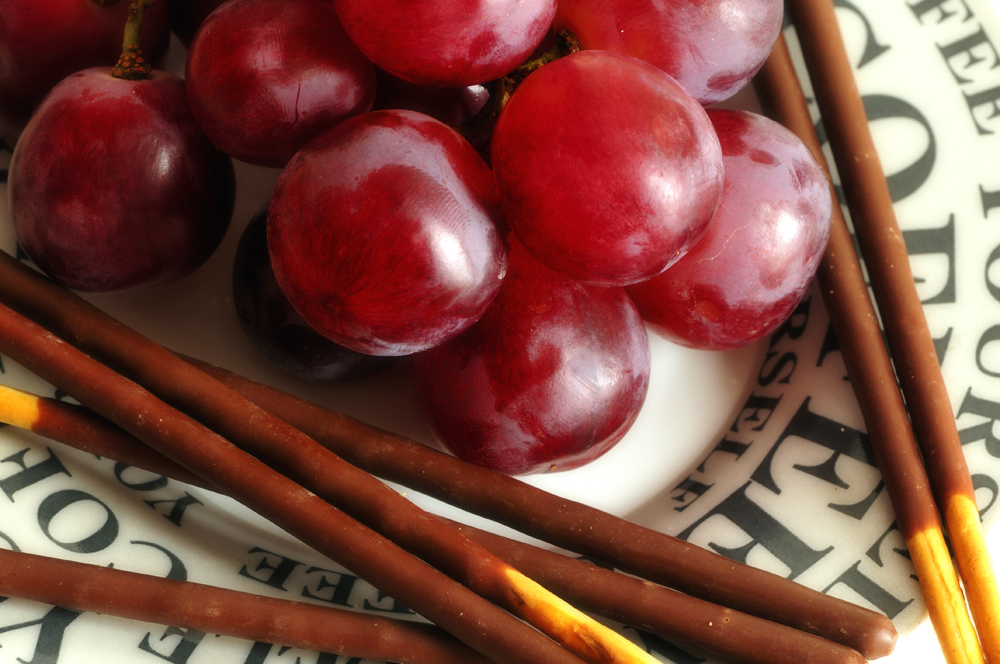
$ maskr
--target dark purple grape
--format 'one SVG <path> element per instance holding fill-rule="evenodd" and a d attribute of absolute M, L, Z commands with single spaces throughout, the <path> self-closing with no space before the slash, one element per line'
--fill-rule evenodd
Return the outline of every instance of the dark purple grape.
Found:
<path fill-rule="evenodd" d="M 123 32 L 129 13 L 129 2 L 101 3 L 90 0 L 1 0 L 0 5 L 0 139 L 12 146 L 46 93 L 66 76 L 86 68 L 115 65 L 122 51 Z M 166 50 L 169 40 L 166 2 L 154 2 L 145 14 L 141 39 L 142 52 L 152 62 L 157 62 Z"/>
<path fill-rule="evenodd" d="M 487 102 L 490 94 L 483 85 L 475 85 L 459 87 L 440 87 L 411 83 L 382 70 L 376 70 L 376 95 L 373 110 L 405 109 L 423 113 L 456 128 L 461 128 L 471 121 Z"/>

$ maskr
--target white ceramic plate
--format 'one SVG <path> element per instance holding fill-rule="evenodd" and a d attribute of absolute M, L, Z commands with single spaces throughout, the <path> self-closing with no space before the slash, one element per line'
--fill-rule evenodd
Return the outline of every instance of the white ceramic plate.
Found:
<path fill-rule="evenodd" d="M 820 296 L 813 290 L 789 330 L 752 347 L 729 353 L 692 352 L 653 338 L 653 382 L 641 416 L 625 440 L 597 462 L 577 470 L 527 479 L 532 483 L 708 547 L 737 551 L 744 561 L 795 578 L 798 582 L 887 612 L 904 635 L 897 653 L 884 662 L 943 662 L 928 628 L 918 587 L 868 450 L 860 416 L 838 352 L 827 347 L 829 324 Z M 857 63 L 859 86 L 881 118 L 871 123 L 885 166 L 900 194 L 896 209 L 913 253 L 912 264 L 934 336 L 942 340 L 943 365 L 988 531 L 993 532 L 1000 485 L 1000 249 L 1000 153 L 1000 67 L 996 67 L 1000 22 L 988 1 L 901 3 L 858 0 L 838 2 L 843 31 Z M 337 567 L 233 502 L 175 482 L 143 491 L 140 472 L 117 478 L 111 462 L 55 447 L 69 472 L 46 477 L 0 500 L 0 536 L 29 551 L 162 575 L 169 550 L 196 581 L 295 599 L 315 580 L 302 569 Z M 89 297 L 93 302 L 167 346 L 209 360 L 407 436 L 429 443 L 412 398 L 405 362 L 382 375 L 344 385 L 311 385 L 269 366 L 244 339 L 235 319 L 229 283 L 230 265 L 240 231 L 268 195 L 277 171 L 238 166 L 240 196 L 232 230 L 213 260 L 192 277 L 152 293 Z M 90 614 L 64 614 L 26 601 L 0 601 L 0 661 L 64 664 L 117 661 L 232 664 L 328 661 L 317 655 Z M 28 464 L 43 460 L 48 442 L 26 433 L 0 430 L 0 481 L 19 472 L 11 457 L 25 449 Z M 240 573 L 257 565 L 265 554 L 304 562 L 280 590 Z M 1 381 L 48 394 L 51 389 L 6 360 Z M 0 249 L 13 251 L 4 187 L 0 185 Z M 165 504 L 186 494 L 196 499 L 177 524 L 165 518 Z M 42 518 L 39 509 L 69 490 L 89 496 Z M 113 522 L 117 529 L 95 550 L 84 554 L 73 547 Z M 665 661 L 704 661 L 700 654 L 659 653 Z M 351 595 L 352 604 L 378 597 L 363 583 Z M 410 494 L 429 509 L 457 514 L 437 502 Z M 972 37 L 972 49 L 948 55 L 950 46 Z"/>

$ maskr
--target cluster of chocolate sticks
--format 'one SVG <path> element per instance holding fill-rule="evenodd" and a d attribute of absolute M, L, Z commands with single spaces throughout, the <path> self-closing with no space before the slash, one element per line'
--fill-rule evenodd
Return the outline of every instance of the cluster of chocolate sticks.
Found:
<path fill-rule="evenodd" d="M 933 342 L 909 265 L 909 258 L 840 29 L 832 0 L 796 0 L 786 3 L 799 42 L 872 289 L 882 320 L 883 335 L 848 228 L 839 208 L 835 209 L 830 240 L 817 276 L 872 443 L 873 450 L 922 589 L 933 626 L 948 664 L 1000 662 L 1000 601 L 993 563 L 985 544 L 973 486 Z M 801 136 L 822 165 L 826 161 L 783 38 L 754 84 L 766 112 Z M 954 561 L 945 539 L 945 526 L 954 552 Z"/>
<path fill-rule="evenodd" d="M 68 607 L 356 657 L 412 664 L 621 663 L 656 661 L 634 643 L 589 617 L 596 614 L 736 662 L 846 664 L 886 656 L 895 645 L 896 630 L 885 616 L 583 505 L 561 499 L 517 480 L 487 471 L 213 366 L 171 353 L 5 254 L 0 254 L 0 351 L 79 401 L 83 407 L 7 389 L 0 391 L 0 409 L 4 421 L 78 448 L 229 495 L 422 615 L 433 624 L 397 621 L 0 549 L 0 593 Z M 926 473 L 914 435 L 935 425 L 907 415 L 844 221 L 839 217 L 819 276 L 897 515 L 949 662 L 982 662 L 995 646 L 995 583 L 984 547 L 955 537 L 956 526 L 979 525 L 974 498 L 953 476 L 968 477 L 965 464 L 934 488 L 951 530 L 963 579 L 978 590 L 969 593 L 975 628 L 948 553 L 933 496 L 913 493 L 912 478 Z M 802 92 L 782 40 L 756 82 L 768 113 L 797 132 L 822 158 Z M 845 58 L 829 0 L 788 3 L 800 35 L 815 48 L 806 54 L 813 80 L 853 104 L 853 82 L 822 83 L 825 63 Z M 451 522 L 422 511 L 381 481 L 396 482 L 605 565 L 601 566 Z M 923 397 L 906 392 L 907 402 L 940 414 L 940 393 Z M 939 378 L 917 378 L 918 385 L 940 384 L 938 367 L 911 366 L 909 349 L 894 358 L 917 373 L 932 368 Z M 874 206 L 872 225 L 883 223 L 885 204 L 870 202 L 869 187 L 856 187 L 863 205 Z M 830 136 L 850 154 L 859 144 L 826 121 Z M 956 461 L 928 467 L 933 481 Z M 843 122 L 867 130 L 862 111 Z M 854 189 L 851 170 L 840 168 L 846 191 Z M 853 220 L 868 220 L 850 202 Z M 894 315 L 879 299 L 884 316 Z"/>

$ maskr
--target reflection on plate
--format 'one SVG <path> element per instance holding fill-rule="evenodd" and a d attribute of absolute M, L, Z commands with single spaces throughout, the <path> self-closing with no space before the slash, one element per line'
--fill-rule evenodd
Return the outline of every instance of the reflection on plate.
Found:
<path fill-rule="evenodd" d="M 793 578 L 811 587 L 877 608 L 891 616 L 904 634 L 924 620 L 923 604 L 866 440 L 863 426 L 819 293 L 814 289 L 781 331 L 753 347 L 723 354 L 690 351 L 653 339 L 654 371 L 646 406 L 626 440 L 600 460 L 576 471 L 527 478 L 531 483 Z M 1000 488 L 1000 290 L 1000 116 L 1000 67 L 996 67 L 1000 22 L 984 0 L 960 3 L 841 0 L 837 5 L 910 249 L 914 271 L 939 352 L 988 529 L 996 520 L 994 507 Z M 294 599 L 333 583 L 347 589 L 351 576 L 232 501 L 174 482 L 152 482 L 150 475 L 69 450 L 52 448 L 66 472 L 24 474 L 48 458 L 47 441 L 5 428 L 0 435 L 0 537 L 24 550 L 162 575 L 170 564 L 181 564 L 191 580 Z M 239 166 L 241 196 L 228 240 L 208 265 L 188 279 L 153 293 L 89 297 L 93 302 L 167 346 L 215 362 L 404 435 L 428 442 L 411 395 L 405 362 L 382 375 L 339 386 L 311 385 L 287 376 L 257 355 L 238 329 L 229 292 L 229 269 L 239 232 L 266 197 L 278 172 Z M 321 655 L 8 600 L 0 602 L 0 661 L 70 664 L 111 661 L 216 663 L 333 662 Z M 391 611 L 394 603 L 361 582 L 345 594 L 347 605 Z M 2 382 L 49 394 L 51 389 L 5 359 Z M 0 187 L 0 249 L 15 250 L 6 214 L 5 187 Z M 674 650 L 657 653 L 666 661 L 704 661 L 699 653 Z M 290 562 L 280 582 L 259 572 L 280 560 Z M 410 495 L 429 509 L 459 515 L 434 501 Z"/>

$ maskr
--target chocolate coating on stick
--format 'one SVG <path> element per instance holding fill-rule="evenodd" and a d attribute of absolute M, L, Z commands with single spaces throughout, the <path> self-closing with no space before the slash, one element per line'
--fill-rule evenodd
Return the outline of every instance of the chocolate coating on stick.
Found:
<path fill-rule="evenodd" d="M 846 54 L 835 58 L 824 44 L 841 39 L 839 31 L 829 35 L 829 18 L 823 2 L 791 3 L 789 10 L 800 30 L 807 31 L 803 46 L 807 67 L 814 82 L 816 98 L 820 108 L 856 233 L 898 372 L 898 378 L 908 404 L 917 442 L 924 445 L 924 461 L 939 502 L 942 506 L 948 493 L 961 492 L 974 497 L 974 489 L 958 436 L 950 399 L 943 381 L 934 344 L 909 266 L 909 256 L 895 216 L 887 182 L 869 130 L 867 117 Z M 852 352 L 867 352 L 868 345 Z"/>
<path fill-rule="evenodd" d="M 546 633 L 583 659 L 595 662 L 652 661 L 649 655 L 618 633 L 575 611 L 476 544 L 419 509 L 377 479 L 338 458 L 307 435 L 229 389 L 211 377 L 66 290 L 52 290 L 53 283 L 21 270 L 26 289 L 33 286 L 39 297 L 47 294 L 59 308 L 54 312 L 39 311 L 23 297 L 10 298 L 90 354 L 110 364 L 160 398 L 172 404 L 229 439 L 240 448 L 298 482 L 305 481 L 323 493 L 321 497 L 481 595 Z M 524 628 L 524 642 L 537 639 Z M 0 261 L 0 270 L 9 265 L 9 261 Z"/>
<path fill-rule="evenodd" d="M 941 528 L 941 522 L 930 491 L 929 482 L 877 318 L 847 224 L 839 206 L 834 206 L 830 239 L 816 276 L 835 332 L 871 439 L 876 460 L 892 500 L 901 534 L 907 539 L 916 532 L 928 528 Z M 825 158 L 786 46 L 782 39 L 755 79 L 754 84 L 763 109 L 769 116 L 786 126 L 799 136 L 825 168 Z"/>
<path fill-rule="evenodd" d="M 541 634 L 349 517 L 313 493 L 296 484 L 184 414 L 178 412 L 133 383 L 3 305 L 0 305 L 0 351 L 182 466 L 202 477 L 220 492 L 229 495 L 408 606 L 497 663 L 548 661 L 578 664 L 582 661 Z"/>
<path fill-rule="evenodd" d="M 0 594 L 70 608 L 264 642 L 353 657 L 406 664 L 490 664 L 488 660 L 432 625 L 373 616 L 351 611 L 251 594 L 199 584 L 0 549 Z"/>
<path fill-rule="evenodd" d="M 898 527 L 910 550 L 930 615 L 949 661 L 981 661 L 975 634 L 949 553 L 945 547 L 941 521 L 909 417 L 881 331 L 849 230 L 839 207 L 835 206 L 829 242 L 817 273 L 817 279 L 845 360 L 845 364 L 868 430 L 874 454 L 896 514 Z M 825 158 L 786 45 L 782 38 L 754 81 L 762 106 L 769 115 L 795 132 L 825 167 Z"/>
<path fill-rule="evenodd" d="M 871 659 L 890 653 L 896 641 L 896 631 L 886 616 L 810 589 L 776 575 L 737 563 L 687 542 L 637 525 L 580 503 L 567 501 L 518 480 L 481 468 L 288 395 L 225 372 L 213 374 L 261 406 L 290 422 L 353 464 L 384 479 L 398 483 L 581 554 L 698 597 L 807 631 L 851 647 Z M 0 299 L 94 353 L 120 353 L 119 362 L 153 353 L 157 358 L 149 372 L 155 373 L 163 358 L 149 349 L 152 342 L 134 339 L 135 334 L 82 299 L 0 252 Z"/>
<path fill-rule="evenodd" d="M 47 438 L 68 444 L 83 451 L 143 469 L 202 488 L 213 489 L 208 483 L 175 462 L 138 441 L 135 437 L 84 407 L 52 399 L 38 398 L 39 417 L 31 427 L 31 431 Z"/>
<path fill-rule="evenodd" d="M 653 583 L 603 568 L 582 559 L 572 558 L 468 526 L 458 525 L 460 530 L 508 562 L 587 611 L 657 634 L 669 640 L 698 648 L 740 664 L 863 664 L 867 659 L 855 650 L 811 634 L 695 598 Z"/>
<path fill-rule="evenodd" d="M 302 429 L 352 463 L 380 477 L 406 486 L 553 544 L 699 598 L 800 629 L 852 648 L 872 660 L 892 651 L 898 635 L 891 621 L 884 615 L 810 589 L 782 577 L 738 563 L 684 541 L 635 524 L 583 504 L 564 499 L 507 476 L 462 461 L 415 442 L 378 429 L 299 398 L 198 361 L 198 365 L 259 404 Z"/>
<path fill-rule="evenodd" d="M 591 563 L 470 527 L 450 522 L 456 528 L 541 584 L 556 591 L 582 609 L 743 664 L 797 664 L 806 661 L 816 664 L 862 664 L 864 657 L 852 649 L 804 632 L 697 599 L 659 585 L 603 568 Z M 47 431 L 59 442 L 115 459 L 127 457 L 139 462 L 139 468 L 170 474 L 169 461 L 157 459 L 156 453 L 109 422 L 81 408 L 39 397 L 40 413 L 59 412 L 62 427 L 31 427 L 36 432 Z M 141 464 L 151 461 L 155 468 Z"/>
<path fill-rule="evenodd" d="M 893 203 L 839 27 L 832 1 L 789 2 L 789 10 L 802 44 L 802 49 L 843 187 L 898 376 L 938 507 L 944 515 L 975 622 L 988 660 L 1000 662 L 1000 591 L 979 519 L 976 496 L 935 347 L 910 266 L 909 255 L 894 212 Z"/>
<path fill-rule="evenodd" d="M 864 106 L 846 52 L 842 52 L 842 39 L 831 6 L 824 2 L 792 2 L 789 11 L 800 34 L 805 63 L 814 84 L 814 94 L 821 113 L 861 251 L 864 258 L 894 361 L 898 367 L 899 381 L 907 401 L 917 438 L 925 451 L 925 461 L 940 503 L 944 504 L 947 495 L 956 492 L 974 495 L 974 489 L 958 435 L 947 389 L 942 376 L 935 346 L 915 284 L 904 239 L 896 219 L 887 181 L 870 131 Z"/>

